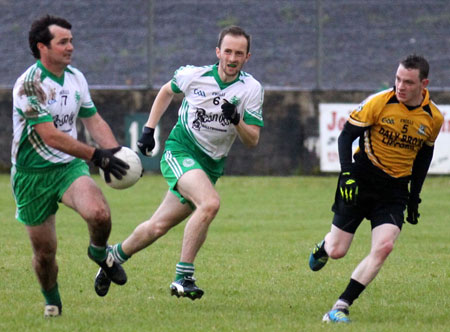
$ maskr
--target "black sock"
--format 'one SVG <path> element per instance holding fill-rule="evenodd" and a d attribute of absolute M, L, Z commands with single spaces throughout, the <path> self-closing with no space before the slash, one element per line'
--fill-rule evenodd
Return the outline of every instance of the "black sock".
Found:
<path fill-rule="evenodd" d="M 364 290 L 366 286 L 353 279 L 351 279 L 347 287 L 344 292 L 343 292 L 339 298 L 340 299 L 345 301 L 351 305 L 352 305 L 353 301 L 357 299 L 359 296 Z"/>

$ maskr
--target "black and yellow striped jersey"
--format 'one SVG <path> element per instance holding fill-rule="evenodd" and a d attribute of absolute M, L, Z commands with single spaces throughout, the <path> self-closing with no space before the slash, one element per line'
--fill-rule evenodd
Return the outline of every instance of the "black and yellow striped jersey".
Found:
<path fill-rule="evenodd" d="M 422 104 L 414 109 L 410 109 L 405 105 L 397 100 L 394 87 L 370 96 L 359 105 L 350 115 L 348 122 L 358 127 L 367 128 L 356 152 L 362 148 L 372 164 L 390 176 L 397 178 L 411 175 L 413 164 L 417 154 L 423 144 L 433 146 L 443 123 L 443 116 L 434 103 L 430 100 L 429 91 L 424 89 L 423 94 L 424 98 Z"/>

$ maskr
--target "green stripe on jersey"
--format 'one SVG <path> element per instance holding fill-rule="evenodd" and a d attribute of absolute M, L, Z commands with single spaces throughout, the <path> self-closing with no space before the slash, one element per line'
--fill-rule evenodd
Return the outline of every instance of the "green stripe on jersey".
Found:
<path fill-rule="evenodd" d="M 182 128 L 185 133 L 194 144 L 205 153 L 209 154 L 213 152 L 201 145 L 192 133 L 189 127 L 188 118 L 189 105 L 186 100 L 187 99 L 183 99 L 183 101 L 179 111 L 180 113 L 179 117 L 179 121 L 181 121 Z"/>

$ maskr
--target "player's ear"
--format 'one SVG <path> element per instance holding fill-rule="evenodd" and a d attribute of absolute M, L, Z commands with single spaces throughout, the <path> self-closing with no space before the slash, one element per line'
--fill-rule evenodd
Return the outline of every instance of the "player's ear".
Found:
<path fill-rule="evenodd" d="M 46 47 L 46 45 L 44 43 L 40 42 L 38 42 L 36 46 L 37 46 L 38 49 L 41 53 Z"/>
<path fill-rule="evenodd" d="M 216 54 L 217 58 L 221 59 L 220 58 L 220 48 L 218 47 L 216 47 Z"/>
<path fill-rule="evenodd" d="M 422 82 L 422 88 L 426 88 L 427 87 L 429 83 L 429 79 L 423 79 Z"/>
<path fill-rule="evenodd" d="M 251 55 L 251 53 L 249 52 L 246 57 L 245 62 L 246 62 L 250 59 Z"/>

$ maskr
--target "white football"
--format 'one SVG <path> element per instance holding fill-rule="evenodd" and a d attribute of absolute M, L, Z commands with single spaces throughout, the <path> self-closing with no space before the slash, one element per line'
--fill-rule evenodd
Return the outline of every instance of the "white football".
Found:
<path fill-rule="evenodd" d="M 111 174 L 111 182 L 106 184 L 115 189 L 125 189 L 130 187 L 134 185 L 141 177 L 143 173 L 143 167 L 140 159 L 136 152 L 131 149 L 127 147 L 122 146 L 120 150 L 113 155 L 122 160 L 128 164 L 130 168 L 126 170 L 128 172 L 120 180 Z M 100 167 L 99 172 L 104 181 L 105 180 L 103 171 Z"/>

